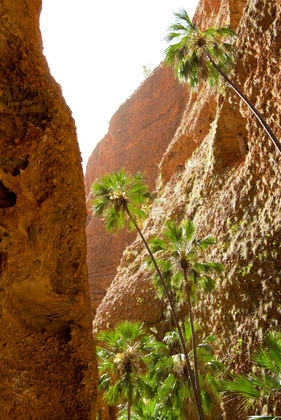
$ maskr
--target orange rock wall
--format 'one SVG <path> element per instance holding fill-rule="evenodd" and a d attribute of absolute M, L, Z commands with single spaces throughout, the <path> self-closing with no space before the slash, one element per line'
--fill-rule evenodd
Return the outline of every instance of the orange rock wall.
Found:
<path fill-rule="evenodd" d="M 62 96 L 60 88 L 51 76 L 45 59 L 42 53 L 42 42 L 39 27 L 41 0 L 26 0 L 22 1 L 2 0 L 0 4 L 0 49 L 1 53 L 0 68 L 0 308 L 0 350 L 1 364 L 0 387 L 0 411 L 2 420 L 31 419 L 37 420 L 50 419 L 94 419 L 97 374 L 93 339 L 91 332 L 90 300 L 87 280 L 85 223 L 86 216 L 83 178 L 74 122 Z"/>
<path fill-rule="evenodd" d="M 167 68 L 159 67 L 146 79 L 132 96 L 119 108 L 110 121 L 108 134 L 104 138 L 96 147 L 91 156 L 87 165 L 85 178 L 86 194 L 89 200 L 89 196 L 91 185 L 96 179 L 107 172 L 118 171 L 123 167 L 133 173 L 141 171 L 146 173 L 146 181 L 151 189 L 155 189 L 155 184 L 158 173 L 158 166 L 165 151 L 179 126 L 188 95 L 186 89 L 179 85 L 174 79 L 172 70 Z M 87 227 L 88 256 L 87 258 L 93 314 L 104 296 L 108 287 L 116 274 L 116 268 L 119 263 L 124 248 L 133 241 L 136 235 L 122 232 L 116 238 L 105 232 L 104 223 L 96 218 L 89 216 Z"/>
<path fill-rule="evenodd" d="M 281 279 L 280 252 L 281 157 L 253 115 L 229 88 L 225 87 L 219 91 L 211 92 L 204 84 L 198 92 L 189 96 L 181 124 L 163 156 L 160 166 L 159 195 L 150 210 L 150 214 L 144 228 L 146 238 L 159 233 L 166 219 L 180 220 L 190 217 L 196 222 L 198 236 L 203 237 L 210 234 L 217 238 L 217 244 L 205 254 L 206 260 L 222 262 L 225 266 L 225 272 L 217 281 L 217 290 L 209 295 L 202 295 L 195 308 L 196 316 L 202 328 L 201 335 L 215 334 L 219 340 L 218 355 L 231 369 L 242 371 L 248 369 L 249 356 L 254 347 L 261 343 L 261 338 L 270 328 L 279 329 L 281 318 L 280 283 Z M 281 138 L 280 103 L 280 87 L 281 5 L 280 0 L 251 0 L 245 1 L 201 0 L 194 17 L 201 26 L 232 23 L 238 24 L 236 67 L 231 77 L 263 114 L 278 138 Z M 125 319 L 144 321 L 148 326 L 163 323 L 163 304 L 154 297 L 150 276 L 142 263 L 145 253 L 141 242 L 137 240 L 127 248 L 115 279 L 98 309 L 94 323 L 95 332 L 110 327 Z M 232 399 L 216 409 L 212 417 L 229 419 L 237 415 L 237 401 Z M 247 419 L 246 413 L 239 413 L 241 420 Z M 178 174 L 173 168 L 184 167 Z"/>

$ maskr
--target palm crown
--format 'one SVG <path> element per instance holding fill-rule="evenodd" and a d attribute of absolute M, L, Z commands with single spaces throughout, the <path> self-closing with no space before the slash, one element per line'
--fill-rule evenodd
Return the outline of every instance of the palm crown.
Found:
<path fill-rule="evenodd" d="M 176 77 L 182 82 L 187 82 L 192 89 L 197 89 L 200 81 L 207 79 L 211 86 L 218 85 L 219 79 L 219 73 L 213 66 L 210 60 L 211 57 L 223 71 L 228 72 L 233 65 L 233 57 L 234 47 L 232 43 L 235 34 L 229 27 L 215 28 L 210 28 L 205 31 L 201 31 L 197 25 L 191 21 L 185 10 L 181 10 L 179 13 L 175 13 L 176 19 L 176 23 L 169 27 L 169 32 L 165 39 L 171 44 L 165 51 L 165 59 L 168 64 L 173 64 Z"/>
<path fill-rule="evenodd" d="M 197 394 L 200 394 L 199 372 L 198 367 L 196 338 L 192 311 L 191 306 L 191 298 L 195 287 L 202 286 L 205 291 L 210 291 L 216 286 L 209 273 L 213 271 L 219 273 L 223 272 L 223 268 L 222 264 L 214 263 L 199 262 L 198 251 L 206 248 L 210 245 L 215 243 L 214 238 L 208 236 L 204 239 L 196 239 L 194 236 L 195 226 L 189 219 L 178 225 L 174 222 L 168 221 L 165 228 L 162 233 L 163 239 L 159 238 L 153 238 L 150 242 L 151 249 L 153 253 L 159 254 L 161 259 L 159 264 L 166 267 L 165 275 L 172 280 L 170 282 L 172 289 L 176 290 L 179 301 L 183 301 L 187 303 L 191 329 L 194 366 L 194 377 Z M 163 261 L 168 259 L 168 262 Z"/>
<path fill-rule="evenodd" d="M 96 338 L 103 343 L 104 347 L 98 346 L 97 351 L 100 373 L 103 373 L 99 380 L 99 388 L 105 392 L 105 399 L 109 405 L 117 405 L 121 403 L 128 403 L 128 418 L 130 418 L 130 409 L 133 401 L 149 391 L 149 387 L 143 379 L 143 374 L 146 368 L 147 355 L 150 350 L 149 343 L 149 339 L 140 323 L 133 323 L 126 321 L 117 326 L 114 331 L 103 331 Z"/>
<path fill-rule="evenodd" d="M 150 242 L 152 252 L 158 254 L 165 259 L 168 259 L 170 263 L 165 265 L 171 277 L 171 284 L 173 288 L 177 290 L 178 298 L 186 300 L 187 293 L 190 297 L 196 289 L 201 286 L 205 292 L 211 291 L 215 286 L 214 280 L 208 275 L 214 272 L 220 274 L 223 270 L 223 265 L 215 262 L 200 262 L 200 251 L 215 243 L 215 239 L 209 235 L 203 239 L 198 239 L 194 237 L 195 226 L 189 219 L 178 226 L 175 222 L 168 221 L 165 228 L 162 233 L 163 239 L 159 238 L 153 238 Z"/>
<path fill-rule="evenodd" d="M 111 232 L 115 233 L 126 224 L 126 226 L 129 230 L 133 230 L 135 227 L 131 217 L 141 220 L 145 218 L 145 213 L 141 208 L 142 205 L 152 198 L 151 194 L 148 192 L 148 188 L 143 179 L 143 175 L 138 172 L 134 175 L 130 174 L 123 169 L 118 172 L 114 172 L 111 174 L 106 174 L 101 178 L 96 180 L 92 187 L 91 192 L 95 198 L 92 201 L 92 208 L 95 214 L 104 218 L 106 222 L 106 229 Z"/>
<path fill-rule="evenodd" d="M 229 79 L 228 74 L 234 63 L 234 48 L 233 41 L 235 34 L 229 27 L 213 28 L 209 28 L 202 32 L 197 25 L 191 21 L 185 10 L 181 10 L 179 13 L 175 13 L 176 19 L 176 23 L 170 26 L 166 41 L 172 44 L 165 51 L 166 56 L 165 60 L 168 65 L 173 65 L 176 78 L 183 83 L 187 82 L 191 89 L 197 89 L 200 81 L 208 80 L 211 87 L 219 84 L 219 76 L 221 75 L 225 80 L 247 105 L 256 117 L 280 153 L 281 153 L 281 144 L 269 126 L 264 118 L 238 86 Z"/>

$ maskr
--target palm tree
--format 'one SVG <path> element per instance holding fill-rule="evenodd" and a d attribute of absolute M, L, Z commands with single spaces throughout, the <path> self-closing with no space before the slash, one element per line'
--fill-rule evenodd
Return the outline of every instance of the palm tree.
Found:
<path fill-rule="evenodd" d="M 195 295 L 195 289 L 201 286 L 206 293 L 213 290 L 215 286 L 213 279 L 209 275 L 212 271 L 220 274 L 223 270 L 223 265 L 215 262 L 199 262 L 199 251 L 205 249 L 210 245 L 215 243 L 215 238 L 208 236 L 201 240 L 194 237 L 195 226 L 189 219 L 178 225 L 174 222 L 170 221 L 166 222 L 166 227 L 162 233 L 163 239 L 157 238 L 151 239 L 150 244 L 152 252 L 158 254 L 166 260 L 170 260 L 169 270 L 172 274 L 171 282 L 172 286 L 177 293 L 178 301 L 182 301 L 187 303 L 191 329 L 194 366 L 195 385 L 198 393 L 200 392 L 198 365 L 196 351 L 196 337 L 195 333 L 191 302 L 191 298 Z"/>
<path fill-rule="evenodd" d="M 154 349 L 151 354 L 151 358 L 149 367 L 149 371 L 156 385 L 156 393 L 160 405 L 162 401 L 162 412 L 168 416 L 174 411 L 178 410 L 179 414 L 177 418 L 192 418 L 194 414 L 194 409 L 190 402 L 192 395 L 190 388 L 190 383 L 184 357 L 181 351 L 179 337 L 177 331 L 169 331 L 164 337 L 163 342 L 153 341 Z M 208 337 L 198 345 L 197 350 L 200 366 L 200 373 L 199 377 L 202 390 L 203 407 L 206 414 L 210 414 L 212 409 L 212 401 L 214 396 L 219 397 L 217 374 L 223 370 L 223 365 L 215 359 L 212 344 L 215 340 L 214 337 Z M 183 320 L 183 328 L 185 340 L 188 348 L 191 348 L 192 335 L 190 322 L 187 318 Z M 194 327 L 197 331 L 199 328 L 196 322 Z M 190 351 L 190 358 L 192 359 L 192 351 Z"/>
<path fill-rule="evenodd" d="M 142 233 L 137 221 L 145 218 L 145 213 L 140 207 L 152 197 L 143 181 L 143 177 L 139 172 L 133 176 L 121 169 L 119 173 L 115 172 L 111 175 L 105 174 L 101 179 L 97 179 L 93 185 L 91 191 L 95 198 L 92 201 L 92 208 L 95 214 L 104 218 L 106 222 L 106 226 L 107 230 L 115 233 L 126 224 L 129 229 L 135 228 L 140 236 L 151 259 L 158 275 L 170 305 L 176 327 L 178 331 L 190 378 L 196 402 L 197 412 L 199 420 L 203 420 L 204 417 L 200 392 L 196 388 L 192 370 L 186 349 L 184 339 L 177 316 L 173 301 L 159 268 L 147 242 Z"/>
<path fill-rule="evenodd" d="M 229 27 L 215 28 L 209 28 L 202 32 L 197 25 L 191 21 L 186 11 L 183 9 L 178 13 L 174 13 L 177 22 L 169 27 L 169 32 L 165 39 L 168 43 L 172 42 L 165 51 L 165 60 L 168 65 L 174 65 L 175 74 L 180 82 L 187 82 L 191 89 L 197 89 L 200 81 L 208 79 L 210 86 L 218 85 L 219 81 L 220 74 L 224 79 L 248 106 L 259 121 L 280 153 L 281 153 L 281 145 L 261 114 L 241 91 L 229 78 L 228 74 L 234 63 L 233 57 L 234 47 L 232 43 L 235 34 Z"/>
<path fill-rule="evenodd" d="M 149 391 L 149 386 L 142 377 L 146 369 L 147 357 L 150 351 L 149 344 L 149 339 L 140 323 L 133 323 L 126 321 L 117 326 L 114 331 L 103 331 L 97 335 L 97 339 L 103 343 L 104 347 L 97 346 L 97 353 L 99 364 L 99 370 L 102 375 L 99 380 L 99 388 L 105 392 L 105 401 L 110 405 L 116 405 L 123 403 L 127 403 L 127 416 L 128 420 L 131 418 L 131 409 L 133 401 L 136 400 Z"/>
<path fill-rule="evenodd" d="M 252 360 L 254 363 L 254 371 L 258 373 L 252 373 L 248 375 L 231 375 L 231 379 L 228 379 L 221 382 L 221 387 L 224 392 L 234 394 L 241 398 L 240 406 L 247 411 L 261 401 L 266 396 L 267 400 L 275 395 L 280 395 L 281 387 L 281 332 L 274 334 L 270 331 L 269 331 L 264 340 L 264 347 L 259 348 L 252 356 Z M 250 420 L 258 419 L 262 420 L 274 420 L 276 416 L 249 416 Z"/>

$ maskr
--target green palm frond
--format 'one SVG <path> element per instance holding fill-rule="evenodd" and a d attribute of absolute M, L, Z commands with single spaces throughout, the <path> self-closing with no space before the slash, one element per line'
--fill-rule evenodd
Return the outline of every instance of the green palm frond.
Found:
<path fill-rule="evenodd" d="M 255 363 L 257 365 L 256 374 L 242 375 L 233 375 L 231 379 L 222 381 L 221 385 L 223 390 L 228 393 L 234 393 L 242 398 L 241 406 L 248 409 L 254 406 L 255 402 L 259 402 L 262 396 L 272 397 L 276 393 L 280 392 L 281 386 L 281 348 L 280 333 L 273 334 L 271 331 L 265 337 L 264 346 L 260 348 L 252 355 L 252 359 Z M 276 417 L 264 416 L 253 416 L 249 419 L 260 419 L 264 418 L 273 419 Z"/>
<path fill-rule="evenodd" d="M 186 241 L 190 241 L 190 243 L 192 239 L 195 231 L 195 227 L 194 223 L 192 223 L 190 219 L 188 219 L 182 223 L 184 237 Z"/>
<path fill-rule="evenodd" d="M 211 413 L 213 406 L 213 400 L 211 396 L 207 391 L 203 389 L 201 392 L 202 401 L 204 412 L 204 413 L 209 414 Z"/>
<path fill-rule="evenodd" d="M 208 62 L 207 65 L 208 82 L 210 87 L 212 88 L 216 86 L 219 86 L 220 76 L 218 71 L 214 68 L 210 62 Z"/>
<path fill-rule="evenodd" d="M 206 294 L 211 292 L 211 291 L 215 290 L 216 286 L 216 284 L 214 280 L 210 277 L 206 275 L 204 276 L 199 277 L 198 282 L 203 290 Z"/>
<path fill-rule="evenodd" d="M 98 381 L 98 385 L 99 389 L 105 391 L 109 389 L 110 383 L 110 377 L 106 374 L 105 374 L 101 376 L 100 377 Z"/>
<path fill-rule="evenodd" d="M 189 28 L 194 29 L 194 25 L 189 17 L 189 16 L 186 11 L 186 10 L 182 8 L 179 12 L 174 13 L 174 14 L 179 21 L 184 21 L 188 29 Z"/>
<path fill-rule="evenodd" d="M 280 417 L 270 416 L 251 416 L 247 418 L 249 419 L 247 420 L 276 420 L 280 419 Z"/>
<path fill-rule="evenodd" d="M 214 28 L 209 28 L 202 32 L 197 25 L 191 21 L 184 9 L 179 12 L 174 14 L 176 22 L 168 27 L 168 33 L 165 39 L 169 45 L 165 51 L 165 60 L 168 65 L 174 65 L 175 77 L 182 83 L 187 82 L 190 88 L 196 90 L 201 81 L 208 80 L 211 87 L 219 84 L 219 72 L 213 67 L 208 59 L 208 53 L 212 58 L 225 72 L 229 72 L 233 66 L 233 57 L 234 51 L 233 40 L 235 37 L 235 32 L 228 27 Z"/>
<path fill-rule="evenodd" d="M 260 366 L 264 368 L 281 377 L 281 345 L 280 334 L 275 335 L 270 331 L 265 338 L 265 348 L 261 348 L 252 356 L 252 360 L 256 362 Z"/>
<path fill-rule="evenodd" d="M 163 236 L 171 243 L 177 244 L 178 243 L 182 240 L 183 231 L 182 226 L 177 226 L 176 222 L 168 221 L 165 224 L 165 228 L 163 232 Z"/>
<path fill-rule="evenodd" d="M 94 197 L 91 201 L 94 214 L 103 218 L 106 224 L 106 228 L 109 232 L 116 233 L 125 226 L 130 230 L 136 229 L 131 219 L 130 215 L 140 222 L 146 218 L 146 214 L 141 207 L 148 201 L 152 199 L 152 195 L 149 193 L 148 188 L 143 179 L 143 175 L 138 172 L 134 176 L 122 169 L 118 172 L 114 172 L 111 174 L 106 174 L 101 178 L 96 180 L 91 189 L 91 193 Z"/>
<path fill-rule="evenodd" d="M 203 239 L 198 241 L 197 245 L 203 250 L 216 243 L 216 239 L 215 238 L 211 236 L 208 236 Z"/>
<path fill-rule="evenodd" d="M 246 377 L 242 376 L 233 376 L 233 380 L 226 380 L 222 382 L 222 387 L 223 391 L 229 392 L 233 392 L 242 399 L 240 404 L 243 409 L 247 410 L 253 406 L 256 400 L 260 400 L 261 394 L 256 385 L 256 381 L 254 382 L 250 379 Z"/>
<path fill-rule="evenodd" d="M 170 292 L 172 289 L 172 277 L 173 275 L 170 261 L 161 259 L 156 259 L 157 264 L 161 271 L 162 277 L 165 282 L 167 288 Z M 152 276 L 152 280 L 160 298 L 165 299 L 166 299 L 166 294 L 161 281 L 158 274 L 156 273 Z M 154 268 L 151 258 L 148 258 L 149 262 L 149 266 L 151 270 L 152 269 Z"/>
<path fill-rule="evenodd" d="M 162 251 L 166 249 L 166 245 L 164 241 L 162 239 L 155 237 L 156 238 L 151 238 L 149 241 L 149 243 L 151 250 L 154 253 L 158 253 L 156 252 Z"/>

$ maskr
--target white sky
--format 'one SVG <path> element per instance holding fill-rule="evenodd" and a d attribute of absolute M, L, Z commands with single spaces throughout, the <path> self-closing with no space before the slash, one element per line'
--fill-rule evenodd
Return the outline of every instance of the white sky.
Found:
<path fill-rule="evenodd" d="M 108 130 L 108 124 L 112 116 L 118 108 L 137 88 L 144 79 L 143 65 L 150 66 L 153 70 L 163 59 L 163 53 L 167 45 L 163 40 L 167 33 L 167 29 L 174 21 L 173 13 L 185 8 L 191 18 L 199 0 L 144 0 L 140 1 L 126 0 L 43 0 L 43 6 L 40 20 L 45 55 L 49 64 L 52 75 L 61 86 L 67 103 L 71 109 L 76 123 L 79 144 L 83 160 L 83 167 L 85 171 L 88 159 L 97 143 L 104 137 Z"/>

